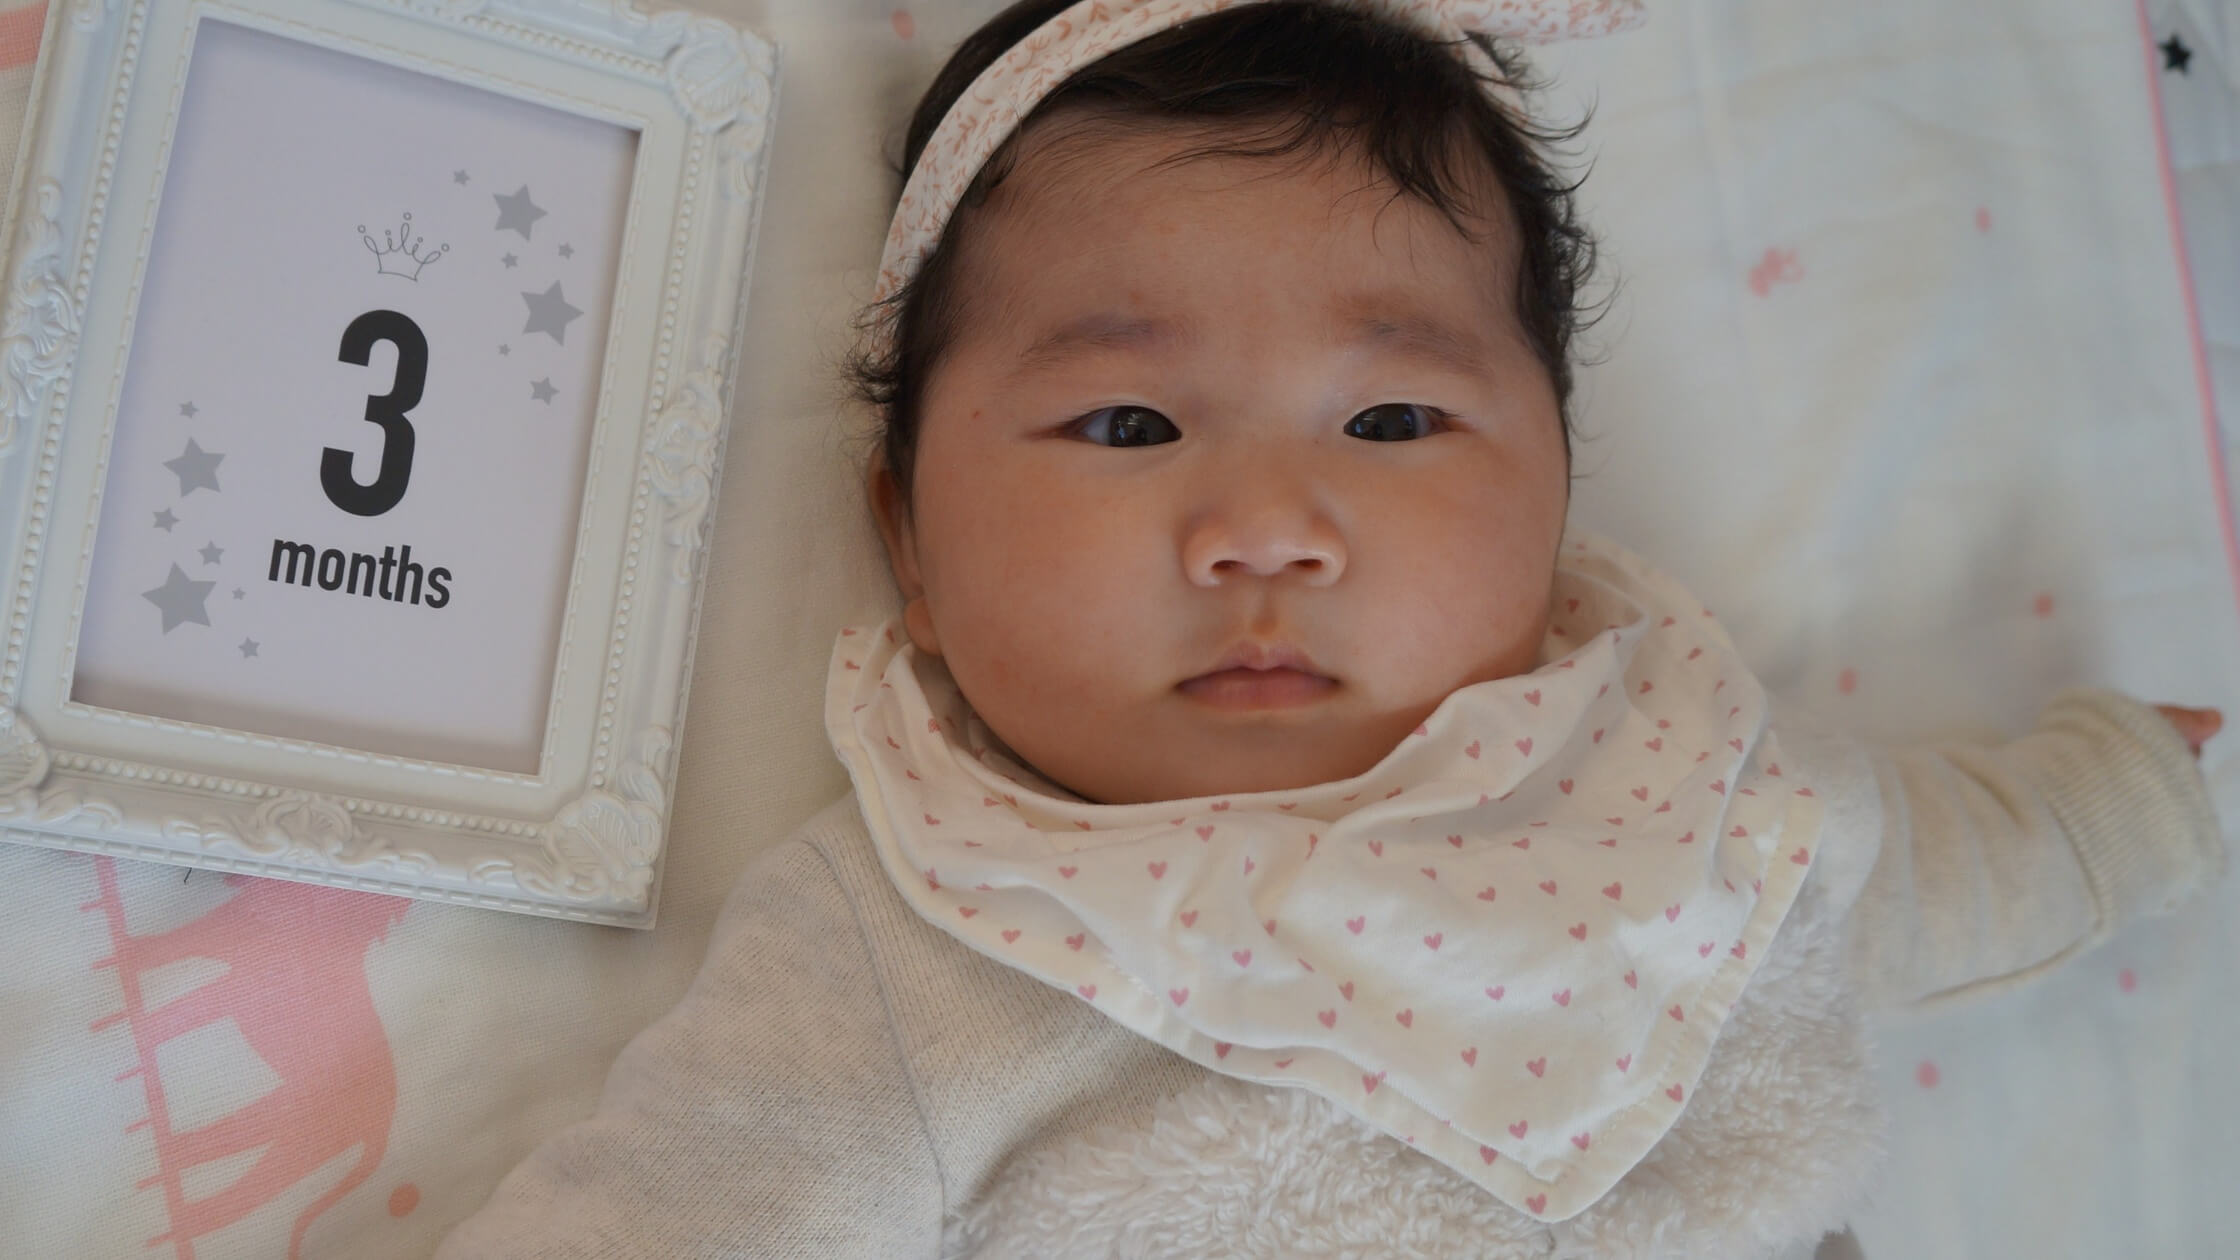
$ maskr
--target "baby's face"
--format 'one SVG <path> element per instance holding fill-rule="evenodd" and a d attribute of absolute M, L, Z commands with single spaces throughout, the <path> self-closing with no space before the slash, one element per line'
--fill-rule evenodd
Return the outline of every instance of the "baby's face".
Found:
<path fill-rule="evenodd" d="M 970 704 L 999 738 L 1046 777 L 1091 801 L 1114 804 L 1286 789 L 1347 778 L 1372 768 L 1458 687 L 1529 671 L 1537 662 L 1567 499 L 1568 470 L 1557 399 L 1511 312 L 1515 248 L 1507 225 L 1486 224 L 1473 244 L 1436 210 L 1393 192 L 1351 162 L 1222 158 L 1156 165 L 1203 139 L 1163 132 L 1024 143 L 1020 161 L 960 240 L 958 335 L 926 388 L 911 522 L 903 521 L 882 470 L 871 489 L 916 648 L 942 658 Z M 1305 651 L 1318 675 L 1287 702 L 1230 697 L 1193 680 L 1219 668 L 1233 646 L 1282 643 Z"/>

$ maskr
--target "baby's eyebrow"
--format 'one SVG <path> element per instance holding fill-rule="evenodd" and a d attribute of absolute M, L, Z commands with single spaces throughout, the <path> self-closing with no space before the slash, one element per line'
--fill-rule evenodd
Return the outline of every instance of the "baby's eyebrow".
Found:
<path fill-rule="evenodd" d="M 1433 312 L 1363 298 L 1343 304 L 1342 334 L 1333 343 L 1343 348 L 1366 347 L 1417 358 L 1469 375 L 1484 371 L 1491 357 L 1490 348 L 1482 337 Z M 1016 361 L 1011 374 L 1021 376 L 1050 368 L 1080 354 L 1111 350 L 1145 350 L 1196 340 L 1189 322 L 1101 310 L 1067 320 L 1034 340 Z"/>
<path fill-rule="evenodd" d="M 1448 320 L 1426 311 L 1397 311 L 1365 303 L 1351 304 L 1352 323 L 1343 344 L 1370 346 L 1426 360 L 1469 375 L 1484 372 L 1492 355 L 1484 339 Z"/>
<path fill-rule="evenodd" d="M 1047 367 L 1084 352 L 1117 349 L 1138 349 L 1190 340 L 1193 335 L 1187 325 L 1160 319 L 1127 315 L 1105 310 L 1068 320 L 1035 340 L 1019 357 L 1014 367 L 1013 375 L 1024 375 Z"/>

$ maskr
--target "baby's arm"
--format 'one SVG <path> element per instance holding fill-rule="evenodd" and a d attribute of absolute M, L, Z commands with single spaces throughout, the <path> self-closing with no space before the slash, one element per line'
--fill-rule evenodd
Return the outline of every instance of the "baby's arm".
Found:
<path fill-rule="evenodd" d="M 796 841 L 756 861 L 730 899 L 702 967 L 678 1007 L 632 1040 L 611 1070 L 595 1114 L 545 1141 L 503 1180 L 491 1200 L 444 1241 L 438 1260 L 736 1256 L 932 1256 L 939 1250 L 942 1198 L 938 1170 L 888 1021 L 871 958 L 850 906 L 820 852 Z"/>
<path fill-rule="evenodd" d="M 2111 692 L 2075 691 L 2056 698 L 2029 734 L 2004 745 L 1951 745 L 1871 753 L 1884 821 L 1879 854 L 1854 907 L 1850 931 L 1850 967 L 1877 1004 L 1922 1004 L 2001 987 L 2046 971 L 2107 939 L 2123 922 L 2143 914 L 2167 913 L 2225 869 L 2224 841 L 2193 753 L 2214 729 L 2205 719 L 2181 719 Z"/>

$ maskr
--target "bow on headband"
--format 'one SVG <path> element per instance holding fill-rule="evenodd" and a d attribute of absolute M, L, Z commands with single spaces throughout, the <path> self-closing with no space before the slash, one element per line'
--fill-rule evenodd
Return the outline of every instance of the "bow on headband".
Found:
<path fill-rule="evenodd" d="M 886 243 L 875 300 L 883 302 L 902 289 L 935 247 L 964 191 L 991 156 L 1041 100 L 1076 71 L 1118 49 L 1195 18 L 1265 0 L 1080 0 L 1009 50 L 981 74 L 952 107 L 925 146 L 905 188 Z M 1345 0 L 1350 6 L 1393 20 L 1445 41 L 1458 42 L 1474 33 L 1531 44 L 1600 36 L 1637 25 L 1643 17 L 1641 0 Z M 1474 45 L 1463 44 L 1473 58 L 1479 57 Z"/>

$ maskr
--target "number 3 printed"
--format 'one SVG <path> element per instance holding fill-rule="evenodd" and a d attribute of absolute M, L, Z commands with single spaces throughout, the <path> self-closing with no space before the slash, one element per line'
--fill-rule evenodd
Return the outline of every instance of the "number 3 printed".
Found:
<path fill-rule="evenodd" d="M 371 484 L 358 484 L 353 475 L 354 452 L 334 447 L 325 447 L 321 467 L 322 486 L 330 500 L 344 511 L 361 516 L 378 516 L 394 508 L 406 492 L 414 452 L 415 432 L 406 414 L 422 399 L 429 350 L 422 330 L 408 317 L 393 310 L 373 310 L 360 315 L 345 329 L 340 348 L 339 360 L 366 367 L 374 343 L 387 340 L 399 351 L 390 393 L 367 398 L 364 420 L 383 429 L 384 440 L 376 478 Z"/>

